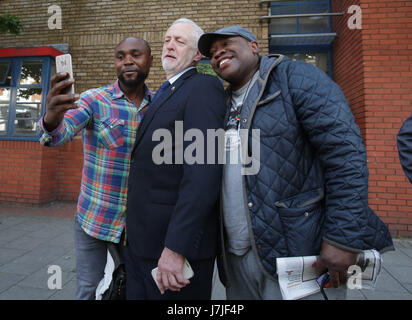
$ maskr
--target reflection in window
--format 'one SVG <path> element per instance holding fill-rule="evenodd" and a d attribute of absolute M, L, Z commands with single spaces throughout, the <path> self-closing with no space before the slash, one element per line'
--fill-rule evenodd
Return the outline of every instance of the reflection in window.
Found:
<path fill-rule="evenodd" d="M 301 33 L 311 33 L 328 32 L 329 30 L 329 18 L 327 17 L 306 17 L 304 18 L 299 18 L 299 29 Z"/>
<path fill-rule="evenodd" d="M 39 104 L 18 104 L 16 108 L 16 118 L 40 118 L 41 109 L 41 105 Z"/>
<path fill-rule="evenodd" d="M 40 103 L 41 102 L 42 94 L 41 96 L 42 90 L 41 88 L 23 88 L 18 90 L 17 98 L 17 102 L 36 102 Z"/>
<path fill-rule="evenodd" d="M 0 85 L 3 86 L 10 86 L 11 78 L 12 65 L 10 61 L 0 61 Z"/>
<path fill-rule="evenodd" d="M 329 70 L 328 55 L 327 53 L 296 53 L 292 54 L 284 54 L 293 60 L 297 61 L 298 60 L 304 61 L 308 63 L 312 64 L 317 67 L 324 71 L 325 73 L 329 74 Z"/>
<path fill-rule="evenodd" d="M 0 133 L 5 133 L 7 130 L 7 125 L 8 113 L 9 105 L 7 104 L 0 104 Z"/>
<path fill-rule="evenodd" d="M 11 90 L 8 88 L 0 88 L 0 103 L 7 102 L 11 101 L 10 100 L 10 96 Z"/>
<path fill-rule="evenodd" d="M 331 62 L 332 42 L 336 35 L 332 31 L 331 19 L 329 15 L 331 12 L 330 0 L 297 0 L 281 1 L 272 1 L 270 7 L 270 14 L 273 16 L 291 15 L 295 17 L 275 17 L 269 20 L 269 34 L 270 38 L 269 45 L 269 52 L 285 54 L 294 60 L 301 60 L 316 66 L 332 77 L 333 72 Z M 328 14 L 324 16 L 318 14 Z M 314 17 L 309 15 L 315 14 Z"/>
<path fill-rule="evenodd" d="M 14 128 L 14 132 L 17 134 L 33 134 L 36 132 L 37 126 L 37 120 L 30 120 L 16 119 L 14 123 L 15 124 Z"/>
<path fill-rule="evenodd" d="M 51 58 L 47 57 L 30 58 L 22 57 L 14 57 L 10 58 L 0 58 L 0 81 L 7 79 L 0 84 L 0 138 L 5 139 L 12 138 L 33 140 L 37 138 L 36 126 L 39 119 L 42 115 L 42 108 L 50 75 Z"/>
<path fill-rule="evenodd" d="M 24 85 L 41 84 L 41 79 L 42 61 L 33 61 L 27 60 L 29 61 L 23 61 L 22 65 L 21 72 L 20 84 Z"/>
<path fill-rule="evenodd" d="M 269 25 L 269 34 L 282 34 L 305 33 L 311 33 L 330 32 L 330 17 L 314 16 L 312 17 L 299 17 L 281 18 L 271 19 Z M 273 1 L 271 5 L 271 15 L 283 15 L 306 14 L 329 13 L 329 4 L 328 0 L 297 0 L 295 1 Z"/>

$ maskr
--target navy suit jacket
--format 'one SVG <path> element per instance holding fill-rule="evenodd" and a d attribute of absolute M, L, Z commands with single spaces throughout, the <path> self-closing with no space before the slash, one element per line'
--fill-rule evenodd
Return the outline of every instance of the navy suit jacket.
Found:
<path fill-rule="evenodd" d="M 181 162 L 173 156 L 173 164 L 155 164 L 152 156 L 158 152 L 165 140 L 152 137 L 158 128 L 170 131 L 172 139 L 160 154 L 164 155 L 168 152 L 178 152 L 191 151 L 190 146 L 195 139 L 183 142 L 183 137 L 175 137 L 175 121 L 183 121 L 184 134 L 191 129 L 197 129 L 203 133 L 205 149 L 206 147 L 207 129 L 219 129 L 223 127 L 223 120 L 226 110 L 224 88 L 217 78 L 209 75 L 198 74 L 194 68 L 186 72 L 150 105 L 138 129 L 135 144 L 132 155 L 128 186 L 128 195 L 126 217 L 127 235 L 130 249 L 135 256 L 158 259 L 165 246 L 191 260 L 215 258 L 217 250 L 218 224 L 219 207 L 218 202 L 220 191 L 222 168 L 216 160 L 213 164 L 206 164 L 207 152 L 205 150 L 203 156 L 205 164 L 189 164 L 185 161 Z"/>

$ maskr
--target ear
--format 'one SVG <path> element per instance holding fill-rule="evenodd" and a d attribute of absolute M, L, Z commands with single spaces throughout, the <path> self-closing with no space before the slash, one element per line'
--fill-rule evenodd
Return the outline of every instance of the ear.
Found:
<path fill-rule="evenodd" d="M 259 54 L 259 46 L 257 42 L 254 41 L 249 43 L 253 53 L 255 54 Z"/>
<path fill-rule="evenodd" d="M 193 57 L 193 62 L 196 64 L 201 60 L 203 56 L 198 49 L 194 58 Z"/>
<path fill-rule="evenodd" d="M 153 65 L 153 55 L 151 55 L 149 59 L 150 63 L 150 67 L 154 66 Z"/>

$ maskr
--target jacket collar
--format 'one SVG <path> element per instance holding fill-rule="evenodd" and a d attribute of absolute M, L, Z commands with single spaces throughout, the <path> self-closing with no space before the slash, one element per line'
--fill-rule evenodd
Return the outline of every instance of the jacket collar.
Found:
<path fill-rule="evenodd" d="M 182 86 L 185 80 L 194 75 L 197 74 L 196 68 L 189 70 L 180 76 L 178 80 L 177 80 L 158 98 L 150 105 L 142 121 L 139 126 L 136 134 L 136 138 L 134 146 L 132 153 L 133 154 L 146 130 L 156 113 L 169 98 Z"/>
<path fill-rule="evenodd" d="M 269 76 L 271 72 L 278 64 L 282 62 L 284 56 L 279 54 L 272 54 L 260 57 L 259 76 L 250 90 L 246 98 L 242 107 L 240 128 L 246 128 L 250 122 L 257 104 L 262 96 L 268 80 Z M 228 110 L 230 110 L 232 90 L 231 84 L 226 90 L 227 96 L 226 105 L 228 106 Z M 227 111 L 225 119 L 226 124 L 229 112 L 229 111 Z"/>

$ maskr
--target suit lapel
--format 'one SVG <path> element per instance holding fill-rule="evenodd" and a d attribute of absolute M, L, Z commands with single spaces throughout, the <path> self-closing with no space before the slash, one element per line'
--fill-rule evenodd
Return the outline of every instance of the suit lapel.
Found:
<path fill-rule="evenodd" d="M 132 153 L 134 152 L 141 140 L 147 128 L 153 119 L 158 110 L 162 107 L 173 94 L 178 91 L 178 90 L 183 84 L 185 80 L 197 73 L 196 69 L 191 69 L 180 76 L 178 80 L 177 80 L 159 97 L 151 104 L 150 104 L 146 113 L 144 117 L 137 130 L 136 138 L 134 146 Z"/>

